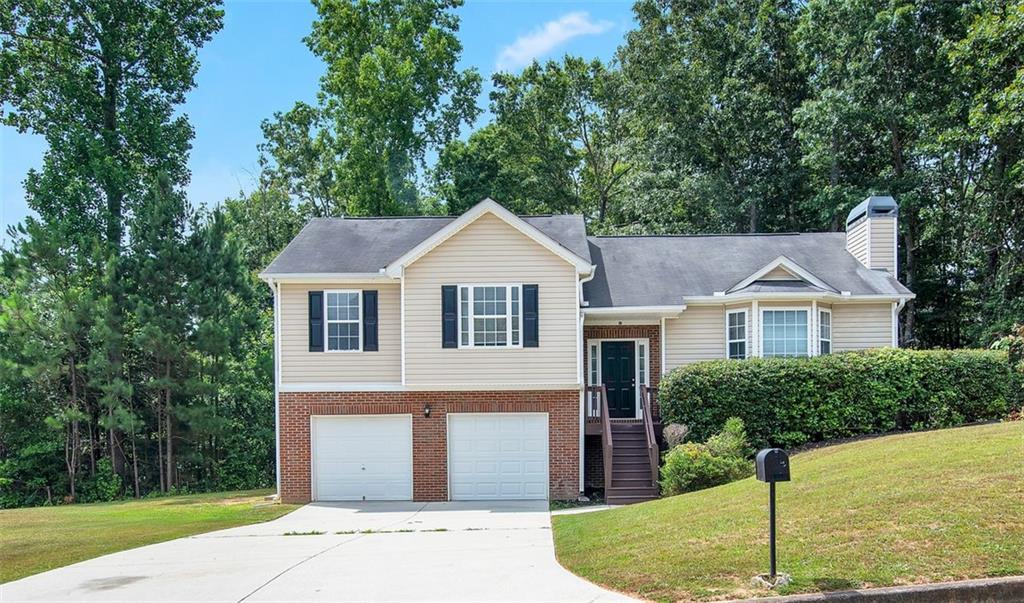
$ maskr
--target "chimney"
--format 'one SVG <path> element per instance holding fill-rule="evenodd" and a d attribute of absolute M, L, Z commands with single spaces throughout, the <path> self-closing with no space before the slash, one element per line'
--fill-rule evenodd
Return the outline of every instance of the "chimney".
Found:
<path fill-rule="evenodd" d="M 848 215 L 846 226 L 847 240 L 846 249 L 865 266 L 871 269 L 886 270 L 895 276 L 897 263 L 897 223 L 898 205 L 891 196 L 871 196 L 856 206 Z"/>

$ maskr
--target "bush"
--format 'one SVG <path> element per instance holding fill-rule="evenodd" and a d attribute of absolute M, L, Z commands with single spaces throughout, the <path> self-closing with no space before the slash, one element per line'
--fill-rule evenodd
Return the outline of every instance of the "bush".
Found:
<path fill-rule="evenodd" d="M 686 422 L 694 439 L 708 438 L 731 416 L 743 419 L 751 442 L 758 448 L 769 445 L 787 448 L 807 443 L 867 434 L 957 426 L 969 422 L 1000 419 L 1006 415 L 1011 395 L 1011 374 L 1005 352 L 970 350 L 938 351 L 916 351 L 887 348 L 863 352 L 852 352 L 801 359 L 753 359 L 741 361 L 714 361 L 677 368 L 662 380 L 658 394 L 664 422 Z"/>
<path fill-rule="evenodd" d="M 79 488 L 79 494 L 77 502 L 107 502 L 115 500 L 121 497 L 123 485 L 120 476 L 114 472 L 112 464 L 109 458 L 103 458 L 98 461 L 95 476 L 85 480 Z"/>
<path fill-rule="evenodd" d="M 664 495 L 673 495 L 712 487 L 747 477 L 753 473 L 753 464 L 745 457 L 749 450 L 742 420 L 734 417 L 727 420 L 722 431 L 708 439 L 706 443 L 685 443 L 674 447 L 665 456 L 661 471 L 661 487 Z"/>

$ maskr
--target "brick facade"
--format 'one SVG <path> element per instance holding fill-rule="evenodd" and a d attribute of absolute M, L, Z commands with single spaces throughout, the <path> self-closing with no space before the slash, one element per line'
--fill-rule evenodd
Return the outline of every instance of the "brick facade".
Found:
<path fill-rule="evenodd" d="M 281 495 L 285 503 L 309 503 L 311 496 L 310 422 L 313 415 L 411 414 L 413 434 L 413 498 L 419 501 L 443 501 L 448 499 L 447 454 L 447 414 L 463 412 L 545 412 L 549 414 L 549 495 L 551 499 L 573 499 L 579 494 L 579 413 L 580 395 L 578 390 L 552 390 L 548 391 L 474 391 L 360 392 L 281 392 L 280 397 Z M 424 407 L 429 404 L 431 408 L 430 418 L 424 416 Z"/>
<path fill-rule="evenodd" d="M 589 339 L 641 339 L 645 338 L 649 340 L 648 360 L 649 372 L 649 386 L 657 388 L 660 382 L 661 372 L 661 341 L 660 324 L 652 325 L 600 325 L 584 327 L 584 365 L 586 369 L 586 376 L 589 385 L 590 350 Z M 656 402 L 651 409 L 657 421 L 660 412 Z"/>

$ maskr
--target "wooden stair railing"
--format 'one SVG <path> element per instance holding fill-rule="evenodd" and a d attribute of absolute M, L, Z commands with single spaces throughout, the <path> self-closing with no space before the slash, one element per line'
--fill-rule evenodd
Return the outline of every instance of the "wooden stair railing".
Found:
<path fill-rule="evenodd" d="M 593 417 L 595 413 L 600 418 L 604 476 L 604 482 L 607 488 L 612 482 L 614 449 L 610 417 L 608 407 L 606 386 L 600 386 L 586 386 L 587 400 L 587 412 L 588 418 Z"/>
<path fill-rule="evenodd" d="M 659 450 L 654 431 L 654 425 L 652 409 L 653 396 L 657 396 L 657 388 L 650 388 L 645 385 L 641 386 L 641 409 L 650 466 L 652 486 L 657 486 L 659 477 Z"/>

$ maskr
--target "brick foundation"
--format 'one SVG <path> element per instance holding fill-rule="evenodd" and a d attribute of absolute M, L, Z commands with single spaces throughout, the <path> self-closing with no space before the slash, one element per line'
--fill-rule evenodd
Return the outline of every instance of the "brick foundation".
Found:
<path fill-rule="evenodd" d="M 549 496 L 553 499 L 573 499 L 579 494 L 579 411 L 580 395 L 577 390 L 539 391 L 357 392 L 281 392 L 280 397 L 281 495 L 285 503 L 309 503 L 311 495 L 310 417 L 316 415 L 412 414 L 413 434 L 413 497 L 419 501 L 443 501 L 448 499 L 447 482 L 447 414 L 463 412 L 545 412 L 549 414 Z M 424 408 L 428 403 L 431 408 L 430 418 L 424 417 Z"/>

